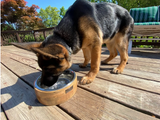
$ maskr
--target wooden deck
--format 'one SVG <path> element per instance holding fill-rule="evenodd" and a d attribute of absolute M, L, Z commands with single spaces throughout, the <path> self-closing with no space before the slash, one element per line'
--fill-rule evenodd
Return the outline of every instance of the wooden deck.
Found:
<path fill-rule="evenodd" d="M 109 65 L 100 65 L 100 71 L 97 76 L 93 83 L 86 85 L 82 85 L 78 84 L 78 88 L 76 94 L 70 99 L 64 103 L 56 106 L 45 106 L 39 103 L 36 98 L 35 93 L 33 87 L 34 80 L 42 73 L 36 61 L 37 59 L 34 53 L 29 52 L 12 46 L 7 46 L 5 47 L 1 47 L 1 110 L 1 114 L 2 120 L 8 119 L 15 120 L 58 120 L 70 120 L 75 119 L 90 120 L 153 120 L 160 119 L 160 49 L 132 49 L 132 54 L 130 55 L 128 63 L 125 68 L 123 73 L 118 75 L 112 74 L 109 72 L 118 65 L 120 60 L 118 55 Z M 81 51 L 77 55 L 73 55 L 73 63 L 71 69 L 77 72 L 78 80 L 87 73 L 90 68 L 90 66 L 84 69 L 79 68 L 77 65 L 83 61 L 83 55 Z M 102 53 L 101 58 L 102 60 L 108 57 L 109 53 L 106 48 L 102 48 Z"/>

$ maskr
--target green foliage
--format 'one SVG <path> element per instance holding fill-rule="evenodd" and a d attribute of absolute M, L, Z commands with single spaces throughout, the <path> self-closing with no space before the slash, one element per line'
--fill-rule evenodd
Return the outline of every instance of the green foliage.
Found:
<path fill-rule="evenodd" d="M 1 31 L 14 30 L 15 30 L 13 26 L 10 24 L 1 24 Z"/>
<path fill-rule="evenodd" d="M 87 1 L 94 2 L 98 2 L 96 3 L 105 2 L 109 2 L 109 0 L 89 0 Z"/>
<path fill-rule="evenodd" d="M 108 2 L 115 3 L 127 9 L 128 11 L 132 8 L 149 7 L 147 6 L 156 6 L 160 5 L 160 0 L 89 0 L 87 1 L 94 2 L 98 2 L 96 3 L 104 2 Z"/>
<path fill-rule="evenodd" d="M 132 8 L 138 8 L 152 6 L 156 6 L 160 5 L 160 0 L 116 0 L 118 5 L 119 5 L 127 9 L 128 11 Z"/>
<path fill-rule="evenodd" d="M 39 41 L 44 41 L 44 37 L 41 33 L 39 37 L 38 36 Z"/>
<path fill-rule="evenodd" d="M 39 13 L 40 17 L 42 20 L 42 21 L 46 27 L 52 27 L 57 25 L 59 20 L 60 20 L 59 15 L 59 10 L 55 7 L 48 6 L 45 10 L 41 8 Z"/>
<path fill-rule="evenodd" d="M 41 7 L 39 14 L 39 15 L 42 20 L 43 24 L 47 27 L 52 27 L 56 26 L 63 17 L 65 15 L 66 11 L 64 7 L 60 8 L 60 10 L 59 10 L 55 7 L 48 6 L 46 9 L 42 9 Z"/>
<path fill-rule="evenodd" d="M 60 8 L 60 14 L 61 20 L 63 18 L 67 10 L 65 10 L 64 6 Z"/>

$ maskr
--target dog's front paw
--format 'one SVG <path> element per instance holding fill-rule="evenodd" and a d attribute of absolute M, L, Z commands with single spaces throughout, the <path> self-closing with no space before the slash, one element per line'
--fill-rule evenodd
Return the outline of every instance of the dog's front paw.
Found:
<path fill-rule="evenodd" d="M 87 76 L 85 76 L 81 79 L 80 84 L 82 84 L 83 85 L 91 83 L 91 82 L 95 79 Z"/>
<path fill-rule="evenodd" d="M 122 73 L 122 70 L 117 68 L 114 68 L 111 72 L 111 73 L 118 74 Z"/>
<path fill-rule="evenodd" d="M 78 65 L 80 66 L 78 67 L 82 68 L 86 68 L 88 66 L 83 63 L 82 63 Z"/>

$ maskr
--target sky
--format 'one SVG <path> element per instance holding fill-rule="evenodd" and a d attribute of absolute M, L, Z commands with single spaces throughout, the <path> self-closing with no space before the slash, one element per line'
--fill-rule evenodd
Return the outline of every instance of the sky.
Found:
<path fill-rule="evenodd" d="M 59 10 L 63 5 L 65 9 L 67 9 L 77 0 L 24 0 L 27 2 L 27 6 L 30 6 L 28 7 L 32 6 L 32 4 L 38 5 L 39 7 L 44 9 L 50 5 L 52 7 L 57 7 Z M 39 9 L 36 11 L 38 12 L 41 10 Z"/>

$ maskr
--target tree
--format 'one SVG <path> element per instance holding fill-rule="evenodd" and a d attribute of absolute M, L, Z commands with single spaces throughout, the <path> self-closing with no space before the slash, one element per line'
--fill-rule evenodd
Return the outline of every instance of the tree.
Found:
<path fill-rule="evenodd" d="M 6 25 L 11 26 L 13 27 L 6 27 L 8 28 L 13 28 L 17 30 L 36 29 L 38 27 L 44 27 L 43 23 L 42 25 L 42 20 L 38 17 L 38 13 L 35 11 L 40 8 L 36 5 L 32 5 L 31 7 L 26 6 L 26 3 L 28 3 L 24 0 L 2 0 L 1 3 L 1 19 L 2 31 L 4 26 L 6 29 L 5 25 L 6 26 Z"/>
<path fill-rule="evenodd" d="M 46 9 L 42 9 L 41 7 L 39 14 L 39 15 L 42 20 L 43 24 L 47 27 L 52 27 L 56 26 L 59 22 L 64 16 L 66 12 L 65 8 L 63 7 L 59 9 L 61 10 L 59 10 L 55 7 L 48 6 Z"/>
<path fill-rule="evenodd" d="M 21 17 L 22 18 L 17 21 L 17 26 L 20 26 L 18 27 L 24 30 L 27 29 L 27 30 L 36 29 L 43 28 L 45 27 L 42 22 L 42 20 L 43 19 L 39 18 L 38 13 L 36 10 L 40 8 L 36 5 L 32 5 L 31 7 L 26 6 L 24 10 L 25 10 L 24 15 Z"/>
<path fill-rule="evenodd" d="M 160 0 L 116 0 L 118 5 L 119 5 L 127 9 L 128 11 L 132 8 L 139 8 L 143 7 L 156 6 L 160 5 Z"/>
<path fill-rule="evenodd" d="M 160 5 L 160 0 L 89 0 L 87 1 L 94 2 L 99 2 L 97 3 L 102 2 L 110 2 L 115 3 L 127 9 L 128 11 L 132 8 L 149 7 L 147 6 L 156 6 Z"/>
<path fill-rule="evenodd" d="M 111 2 L 115 3 L 115 0 L 89 0 L 87 1 L 94 2 L 100 3 L 103 2 Z"/>
<path fill-rule="evenodd" d="M 43 24 L 47 27 L 52 27 L 57 25 L 60 19 L 59 13 L 60 11 L 55 7 L 48 6 L 45 10 L 41 8 L 39 14 L 39 15 L 42 20 Z"/>
<path fill-rule="evenodd" d="M 61 20 L 63 18 L 67 10 L 65 10 L 64 6 L 60 8 L 60 14 Z"/>

